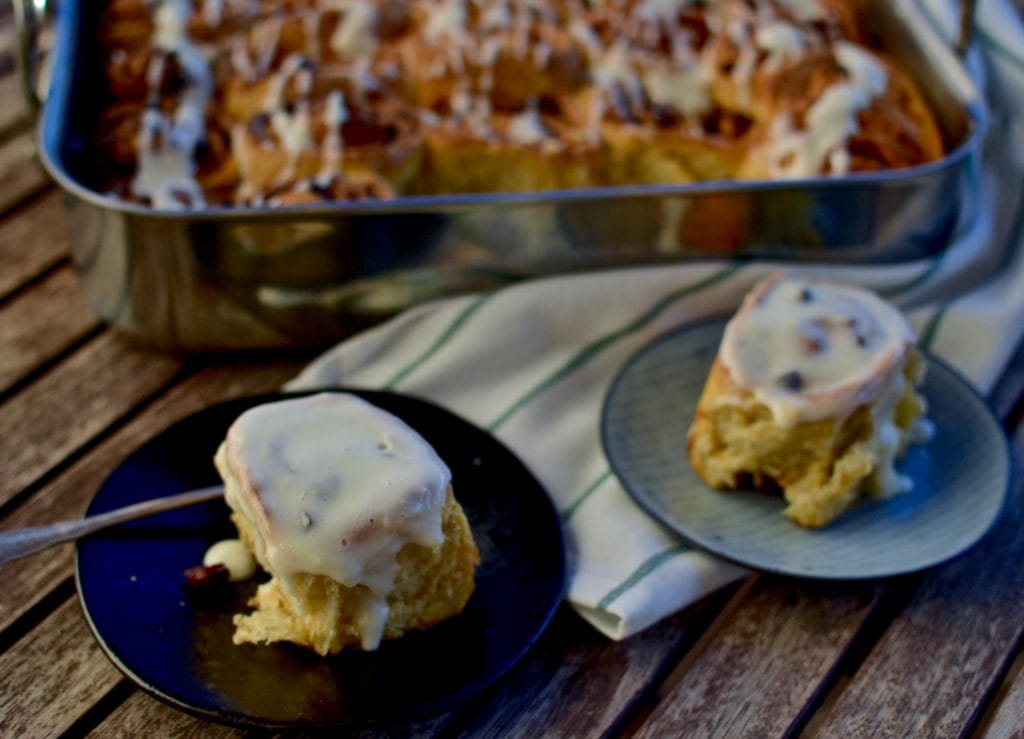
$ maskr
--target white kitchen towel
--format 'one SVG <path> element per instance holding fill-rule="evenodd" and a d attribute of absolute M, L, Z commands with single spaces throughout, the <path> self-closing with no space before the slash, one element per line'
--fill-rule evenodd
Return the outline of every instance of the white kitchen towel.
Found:
<path fill-rule="evenodd" d="M 725 261 L 712 263 L 655 266 L 546 278 L 517 284 L 489 293 L 446 299 L 419 306 L 330 350 L 288 385 L 292 389 L 343 385 L 408 393 L 434 401 L 495 434 L 523 460 L 545 487 L 562 516 L 570 561 L 569 603 L 600 630 L 614 639 L 627 637 L 743 575 L 744 570 L 691 548 L 640 510 L 613 476 L 599 440 L 600 412 L 610 382 L 633 353 L 669 329 L 732 311 L 753 283 L 779 265 Z M 1024 31 L 1007 0 L 979 2 L 978 52 L 972 64 L 978 74 L 985 70 L 995 112 L 994 132 L 1004 143 L 990 147 L 994 154 L 977 179 L 981 207 L 961 228 L 955 244 L 934 261 L 883 267 L 800 266 L 803 272 L 871 287 L 907 310 L 924 346 L 954 364 L 983 392 L 992 386 L 1024 330 L 1024 215 L 1020 163 L 1010 156 L 1021 152 L 1024 91 Z M 955 16 L 941 0 L 921 0 L 939 27 L 955 29 Z"/>

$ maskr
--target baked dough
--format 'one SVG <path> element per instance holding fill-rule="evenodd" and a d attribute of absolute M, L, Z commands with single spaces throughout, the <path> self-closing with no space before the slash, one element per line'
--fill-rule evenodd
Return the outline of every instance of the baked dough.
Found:
<path fill-rule="evenodd" d="M 909 444 L 930 439 L 931 425 L 924 417 L 928 405 L 916 388 L 925 375 L 925 361 L 914 345 L 914 333 L 897 309 L 866 290 L 778 273 L 755 286 L 728 325 L 706 383 L 686 443 L 692 468 L 710 486 L 724 490 L 750 488 L 780 489 L 787 503 L 784 514 L 803 527 L 820 527 L 830 523 L 864 495 L 883 499 L 909 490 L 913 481 L 897 472 L 893 465 Z"/>
<path fill-rule="evenodd" d="M 347 648 L 376 649 L 382 640 L 396 638 L 412 630 L 425 629 L 462 611 L 472 592 L 479 555 L 463 510 L 454 497 L 448 468 L 421 436 L 398 418 L 349 393 L 327 393 L 264 404 L 242 414 L 230 428 L 214 459 L 225 484 L 225 498 L 240 536 L 271 579 L 260 585 L 251 603 L 254 612 L 235 615 L 235 643 L 287 641 L 306 646 L 325 656 Z"/>
<path fill-rule="evenodd" d="M 353 198 L 381 199 L 397 195 L 530 190 L 741 179 L 788 179 L 905 167 L 939 159 L 944 147 L 934 116 L 908 74 L 869 42 L 847 0 L 303 0 L 110 0 L 101 16 L 100 44 L 112 101 L 101 113 L 95 138 L 99 187 L 120 197 L 166 209 L 227 205 L 278 205 Z"/>

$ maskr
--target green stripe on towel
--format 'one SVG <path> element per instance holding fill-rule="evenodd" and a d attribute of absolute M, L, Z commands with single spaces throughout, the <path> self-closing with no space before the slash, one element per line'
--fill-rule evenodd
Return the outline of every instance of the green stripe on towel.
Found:
<path fill-rule="evenodd" d="M 662 564 L 678 555 L 691 550 L 689 546 L 684 543 L 680 543 L 651 557 L 643 563 L 621 583 L 606 594 L 597 604 L 597 610 L 605 611 L 612 603 L 639 583 L 649 574 Z"/>
<path fill-rule="evenodd" d="M 918 344 L 925 349 L 930 348 L 934 341 L 943 318 L 956 300 L 963 296 L 957 295 L 941 304 L 931 317 L 921 333 Z M 1007 239 L 1007 260 L 1012 260 L 1015 252 L 1022 248 L 1021 243 L 1024 238 L 1024 197 L 1022 197 Z"/>
<path fill-rule="evenodd" d="M 617 341 L 639 330 L 651 322 L 676 301 L 697 293 L 722 281 L 738 271 L 742 265 L 733 264 L 696 283 L 674 291 L 663 297 L 643 314 L 632 322 L 592 342 L 584 347 L 561 368 L 529 390 L 516 401 L 487 428 L 493 432 L 499 428 L 532 400 L 571 374 Z"/>
<path fill-rule="evenodd" d="M 606 470 L 603 474 L 598 477 L 591 485 L 587 487 L 583 493 L 560 514 L 561 521 L 565 523 L 571 518 L 579 507 L 597 490 L 607 481 L 612 477 L 611 470 Z"/>
<path fill-rule="evenodd" d="M 458 314 L 442 333 L 435 342 L 418 357 L 382 385 L 382 389 L 392 389 L 423 364 L 432 356 L 442 349 L 462 327 L 476 311 L 498 293 L 495 291 L 481 296 L 476 300 L 472 302 Z"/>

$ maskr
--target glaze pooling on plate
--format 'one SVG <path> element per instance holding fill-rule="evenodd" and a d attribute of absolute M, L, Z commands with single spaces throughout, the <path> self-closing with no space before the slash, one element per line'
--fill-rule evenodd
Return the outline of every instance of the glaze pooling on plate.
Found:
<path fill-rule="evenodd" d="M 430 442 L 450 468 L 481 554 L 474 594 L 461 614 L 429 630 L 382 643 L 376 652 L 351 652 L 327 659 L 288 644 L 232 645 L 232 615 L 243 609 L 257 584 L 254 579 L 214 593 L 194 595 L 183 588 L 185 570 L 199 563 L 210 544 L 235 535 L 222 500 L 163 513 L 102 532 L 78 543 L 76 567 L 79 594 L 88 623 L 108 658 L 140 687 L 173 706 L 206 719 L 253 728 L 316 729 L 361 728 L 405 723 L 429 718 L 450 710 L 495 682 L 523 657 L 550 621 L 565 591 L 565 559 L 559 519 L 544 490 L 515 456 L 490 435 L 447 411 L 420 400 L 388 393 L 351 391 L 400 418 Z M 214 406 L 177 423 L 130 455 L 101 486 L 87 513 L 98 513 L 142 500 L 217 483 L 217 474 L 210 460 L 232 422 L 249 407 L 290 396 L 275 395 L 238 400 Z"/>
<path fill-rule="evenodd" d="M 954 371 L 933 356 L 928 356 L 929 371 L 922 385 L 937 432 L 928 446 L 911 447 L 897 468 L 915 482 L 909 493 L 888 500 L 863 502 L 827 528 L 806 531 L 779 514 L 785 503 L 780 497 L 754 491 L 718 492 L 704 485 L 690 468 L 685 451 L 686 433 L 723 332 L 724 320 L 684 327 L 648 345 L 629 360 L 611 386 L 602 417 L 602 441 L 610 463 L 626 490 L 645 510 L 693 544 L 713 554 L 748 567 L 795 576 L 830 579 L 859 579 L 885 577 L 920 570 L 946 561 L 972 547 L 990 529 L 1002 509 L 1009 483 L 1010 457 L 1006 437 L 983 400 Z"/>

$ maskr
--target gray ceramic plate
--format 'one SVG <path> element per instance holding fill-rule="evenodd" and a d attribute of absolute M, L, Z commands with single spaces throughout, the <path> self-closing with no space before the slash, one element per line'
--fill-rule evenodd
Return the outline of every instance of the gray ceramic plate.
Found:
<path fill-rule="evenodd" d="M 692 543 L 712 553 L 751 568 L 803 577 L 838 579 L 877 578 L 912 572 L 947 561 L 977 543 L 993 524 L 1002 509 L 1010 477 L 1010 457 L 1006 436 L 984 401 L 954 370 L 932 357 L 923 387 L 937 431 L 927 445 L 911 447 L 898 468 L 915 481 L 912 492 L 884 501 L 866 501 L 821 530 L 805 530 L 782 515 L 782 497 L 754 491 L 718 492 L 707 487 L 691 470 L 685 451 L 685 438 L 724 327 L 723 320 L 686 327 L 665 336 L 635 354 L 615 380 L 607 397 L 602 418 L 602 439 L 610 464 L 628 492 L 644 509 Z"/>

